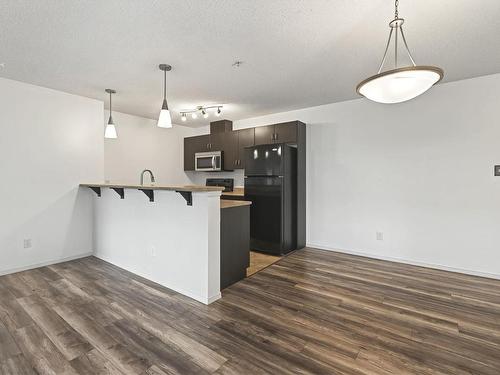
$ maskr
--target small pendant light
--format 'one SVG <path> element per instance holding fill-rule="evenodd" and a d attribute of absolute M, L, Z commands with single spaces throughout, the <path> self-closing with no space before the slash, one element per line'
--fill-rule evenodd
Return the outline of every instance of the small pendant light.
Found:
<path fill-rule="evenodd" d="M 444 73 L 441 68 L 433 66 L 417 66 L 409 50 L 403 31 L 404 18 L 399 18 L 398 10 L 399 0 L 395 0 L 395 18 L 389 23 L 390 29 L 389 37 L 383 58 L 377 74 L 366 79 L 359 83 L 356 89 L 357 93 L 373 101 L 381 103 L 400 103 L 414 98 L 424 93 L 443 78 Z M 412 65 L 404 67 L 398 67 L 398 34 L 400 34 L 405 48 Z M 395 68 L 382 72 L 382 69 L 386 61 L 387 54 L 393 33 L 395 36 L 394 42 L 395 46 Z"/>
<path fill-rule="evenodd" d="M 159 117 L 158 121 L 157 126 L 163 128 L 170 128 L 172 127 L 172 123 L 171 116 L 169 111 L 167 102 L 166 97 L 166 73 L 172 69 L 171 65 L 165 64 L 160 64 L 158 68 L 164 72 L 164 97 L 161 111 Z"/>
<path fill-rule="evenodd" d="M 115 125 L 113 121 L 112 114 L 112 94 L 116 94 L 116 91 L 112 89 L 105 89 L 105 92 L 109 94 L 109 112 L 109 117 L 108 122 L 105 129 L 105 135 L 104 133 L 105 138 L 110 139 L 114 139 L 118 138 Z"/>

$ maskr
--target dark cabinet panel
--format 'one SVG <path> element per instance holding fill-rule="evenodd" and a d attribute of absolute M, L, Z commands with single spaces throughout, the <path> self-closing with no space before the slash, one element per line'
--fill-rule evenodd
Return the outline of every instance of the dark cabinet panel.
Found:
<path fill-rule="evenodd" d="M 254 146 L 255 142 L 255 128 L 250 128 L 248 129 L 237 130 L 238 139 L 237 156 L 237 162 L 236 169 L 245 169 L 245 147 L 249 147 Z"/>
<path fill-rule="evenodd" d="M 296 121 L 293 122 L 283 123 L 275 125 L 275 132 L 274 141 L 278 143 L 297 143 L 297 131 L 298 127 Z"/>
<path fill-rule="evenodd" d="M 220 287 L 223 289 L 240 280 L 246 278 L 246 269 L 249 265 L 250 245 L 250 213 L 249 206 L 238 207 L 221 209 L 220 240 Z"/>
<path fill-rule="evenodd" d="M 217 133 L 215 134 L 211 134 L 209 137 L 209 150 L 212 151 L 224 151 L 225 142 L 226 134 L 228 133 Z"/>
<path fill-rule="evenodd" d="M 256 127 L 255 130 L 255 145 L 269 144 L 274 142 L 274 129 L 275 129 L 274 125 L 269 125 L 271 126 L 264 126 Z"/>
<path fill-rule="evenodd" d="M 235 170 L 238 166 L 238 133 L 234 131 L 231 132 L 223 133 L 224 135 L 223 145 L 224 169 L 229 170 Z"/>
<path fill-rule="evenodd" d="M 184 138 L 184 171 L 190 171 L 195 170 L 195 153 L 200 152 L 204 152 L 209 150 L 210 140 L 210 135 L 203 135 L 199 136 Z"/>
<path fill-rule="evenodd" d="M 289 122 L 266 126 L 258 127 L 255 128 L 255 145 L 267 144 L 274 143 L 297 143 L 297 134 L 298 124 L 297 120 L 292 122 Z"/>

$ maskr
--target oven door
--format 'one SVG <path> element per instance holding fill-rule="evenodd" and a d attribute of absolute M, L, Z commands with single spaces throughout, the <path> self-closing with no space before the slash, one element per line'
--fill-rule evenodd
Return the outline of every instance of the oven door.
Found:
<path fill-rule="evenodd" d="M 221 163 L 222 158 L 221 157 L 221 153 L 196 153 L 195 158 L 195 171 L 221 171 L 222 168 Z"/>

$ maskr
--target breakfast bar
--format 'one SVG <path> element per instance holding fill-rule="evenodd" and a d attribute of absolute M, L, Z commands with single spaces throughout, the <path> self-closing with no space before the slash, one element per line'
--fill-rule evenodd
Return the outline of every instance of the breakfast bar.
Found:
<path fill-rule="evenodd" d="M 210 303 L 220 298 L 220 198 L 222 187 L 189 186 L 90 184 L 80 184 L 80 188 L 88 188 L 90 194 L 94 194 L 94 209 L 95 215 L 94 242 L 95 256 L 152 281 L 206 304 Z"/>

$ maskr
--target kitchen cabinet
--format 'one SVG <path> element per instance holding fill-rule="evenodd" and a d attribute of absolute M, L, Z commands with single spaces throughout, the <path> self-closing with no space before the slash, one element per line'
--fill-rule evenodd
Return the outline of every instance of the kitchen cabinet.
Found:
<path fill-rule="evenodd" d="M 254 146 L 255 142 L 255 128 L 250 128 L 248 129 L 241 129 L 236 132 L 238 136 L 237 157 L 237 162 L 236 169 L 245 169 L 245 155 L 244 151 L 246 147 Z"/>
<path fill-rule="evenodd" d="M 271 125 L 267 126 L 262 126 L 254 128 L 255 130 L 255 145 L 269 144 L 274 142 L 274 131 L 275 127 L 274 125 Z"/>
<path fill-rule="evenodd" d="M 203 135 L 199 136 L 184 138 L 184 171 L 195 171 L 195 153 L 200 152 L 204 152 L 209 151 L 210 141 L 210 135 Z"/>
<path fill-rule="evenodd" d="M 297 139 L 298 123 L 295 121 L 291 122 L 275 124 L 275 134 L 274 143 L 296 143 Z"/>
<path fill-rule="evenodd" d="M 224 133 L 223 146 L 222 146 L 224 162 L 224 169 L 229 170 L 233 170 L 238 168 L 238 133 L 234 131 Z"/>
<path fill-rule="evenodd" d="M 246 270 L 249 266 L 250 258 L 250 205 L 241 205 L 241 206 L 229 208 L 221 208 L 220 235 L 220 288 L 224 289 L 238 281 L 246 278 Z"/>
<path fill-rule="evenodd" d="M 185 138 L 184 141 L 184 170 L 188 171 L 195 170 L 195 164 L 194 157 L 196 152 L 217 151 L 223 151 L 223 168 L 226 170 L 245 169 L 245 164 L 244 149 L 256 145 L 276 143 L 285 143 L 300 144 L 303 137 L 305 137 L 305 125 L 299 121 L 294 121 L 233 131 L 228 129 L 232 128 L 232 122 L 225 120 L 211 123 L 213 130 L 212 134 Z"/>
<path fill-rule="evenodd" d="M 255 145 L 267 144 L 274 143 L 297 143 L 298 121 L 292 121 L 294 122 L 289 122 L 272 125 L 264 126 L 255 128 Z"/>

